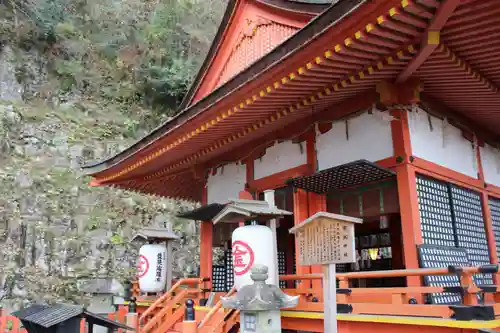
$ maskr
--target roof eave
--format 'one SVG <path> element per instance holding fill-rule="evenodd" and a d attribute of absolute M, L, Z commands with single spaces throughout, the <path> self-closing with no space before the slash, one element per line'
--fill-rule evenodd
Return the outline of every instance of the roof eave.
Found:
<path fill-rule="evenodd" d="M 235 12 L 238 0 L 230 0 L 227 6 L 215 37 L 201 67 L 186 94 L 180 104 L 178 110 L 181 110 L 189 106 L 192 101 L 204 78 L 218 50 L 229 23 Z M 333 0 L 330 4 L 320 3 L 305 3 L 293 2 L 285 0 L 256 0 L 256 2 L 275 8 L 301 14 L 315 15 L 319 14 L 328 8 L 334 3 L 338 2 L 340 0 Z"/>
<path fill-rule="evenodd" d="M 349 13 L 356 9 L 369 0 L 345 0 L 333 4 L 326 10 L 322 14 L 317 16 L 290 38 L 286 40 L 279 46 L 267 54 L 237 75 L 213 91 L 208 95 L 188 107 L 168 121 L 160 125 L 141 139 L 129 147 L 113 156 L 83 165 L 81 168 L 85 175 L 94 175 L 111 168 L 119 164 L 129 157 L 138 153 L 166 135 L 182 125 L 205 110 L 216 104 L 221 99 L 250 82 L 261 74 L 277 64 L 285 57 L 291 56 L 303 48 L 316 37 L 322 34 L 331 27 L 335 25 Z"/>
<path fill-rule="evenodd" d="M 200 85 L 218 50 L 222 40 L 225 32 L 235 12 L 237 5 L 238 0 L 229 0 L 224 14 L 216 34 L 207 54 L 204 61 L 197 74 L 180 104 L 178 110 L 182 110 L 186 108 L 191 103 L 194 96 Z"/>

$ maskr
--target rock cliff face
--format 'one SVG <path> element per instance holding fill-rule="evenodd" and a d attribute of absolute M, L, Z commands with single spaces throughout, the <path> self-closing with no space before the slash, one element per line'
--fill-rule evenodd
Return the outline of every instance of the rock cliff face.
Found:
<path fill-rule="evenodd" d="M 9 47 L 4 47 L 0 54 L 0 100 L 20 100 L 22 95 L 22 87 L 17 81 L 15 73 L 15 66 L 14 68 L 15 56 L 13 50 Z"/>
<path fill-rule="evenodd" d="M 176 219 L 176 212 L 193 208 L 193 203 L 181 202 L 105 188 L 92 188 L 88 186 L 88 180 L 79 173 L 79 166 L 84 160 L 101 158 L 131 144 L 139 134 L 130 128 L 131 120 L 112 106 L 72 96 L 61 101 L 43 92 L 40 84 L 48 81 L 43 69 L 43 58 L 33 54 L 17 53 L 5 47 L 0 52 L 0 268 L 1 287 L 0 298 L 2 306 L 18 305 L 24 302 L 37 302 L 63 300 L 86 303 L 89 295 L 81 292 L 80 283 L 92 281 L 109 281 L 103 284 L 114 292 L 121 289 L 118 283 L 133 276 L 138 244 L 132 244 L 129 239 L 137 229 L 149 225 L 170 227 L 183 238 L 174 247 L 174 275 L 179 276 L 196 272 L 198 264 L 198 231 L 196 222 Z M 30 80 L 21 79 L 27 72 Z"/>

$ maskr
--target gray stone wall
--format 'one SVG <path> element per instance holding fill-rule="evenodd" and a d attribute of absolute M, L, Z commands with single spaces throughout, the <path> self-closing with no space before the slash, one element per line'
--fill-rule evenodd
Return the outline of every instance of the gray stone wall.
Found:
<path fill-rule="evenodd" d="M 125 128 L 129 119 L 114 109 L 103 109 L 102 104 L 66 96 L 63 101 L 43 97 L 40 91 L 47 76 L 38 56 L 31 54 L 15 55 L 14 51 L 4 47 L 0 52 L 0 184 L 0 304 L 6 307 L 16 307 L 28 302 L 42 302 L 65 301 L 89 304 L 93 294 L 79 290 L 81 282 L 105 280 L 110 287 L 133 275 L 138 244 L 132 244 L 129 240 L 136 230 L 145 226 L 169 226 L 181 236 L 181 241 L 174 245 L 173 276 L 180 277 L 197 271 L 199 260 L 198 226 L 195 222 L 177 219 L 174 215 L 181 209 L 191 209 L 195 204 L 137 194 L 110 188 L 92 188 L 88 186 L 89 179 L 80 174 L 79 165 L 87 159 L 98 159 L 122 149 L 135 140 L 120 134 L 120 129 Z M 16 73 L 19 63 L 14 57 L 22 58 L 22 66 L 35 74 L 32 80 L 17 84 Z M 123 287 L 110 288 L 117 293 L 122 293 Z"/>
<path fill-rule="evenodd" d="M 19 84 L 16 78 L 15 65 L 15 54 L 11 48 L 7 46 L 0 50 L 0 100 L 11 100 L 9 101 L 21 100 L 22 92 L 23 89 L 21 84 Z"/>

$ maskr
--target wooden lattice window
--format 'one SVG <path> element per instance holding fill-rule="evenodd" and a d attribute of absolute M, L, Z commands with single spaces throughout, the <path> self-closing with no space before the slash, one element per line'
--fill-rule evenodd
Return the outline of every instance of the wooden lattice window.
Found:
<path fill-rule="evenodd" d="M 491 197 L 489 199 L 489 206 L 491 214 L 492 223 L 495 241 L 496 243 L 496 247 L 497 255 L 500 259 L 500 199 Z"/>
<path fill-rule="evenodd" d="M 467 255 L 467 265 L 474 266 L 489 264 L 490 260 L 480 194 L 471 190 L 424 176 L 417 175 L 417 188 L 423 240 L 424 245 L 435 247 L 442 250 L 453 248 L 463 249 Z M 476 284 L 481 285 L 492 284 L 491 274 L 478 274 L 474 276 Z M 433 262 L 438 267 L 448 267 L 446 262 Z"/>

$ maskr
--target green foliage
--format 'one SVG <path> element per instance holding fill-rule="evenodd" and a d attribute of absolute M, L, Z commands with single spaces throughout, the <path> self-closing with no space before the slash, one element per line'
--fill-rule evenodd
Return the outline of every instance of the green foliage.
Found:
<path fill-rule="evenodd" d="M 16 303 L 67 301 L 86 303 L 89 295 L 82 294 L 78 286 L 83 280 L 112 277 L 121 281 L 134 275 L 136 246 L 129 241 L 135 231 L 142 226 L 167 222 L 183 239 L 175 246 L 174 273 L 181 275 L 189 270 L 195 270 L 198 262 L 198 232 L 196 224 L 174 218 L 176 211 L 192 208 L 192 204 L 148 197 L 114 189 L 89 187 L 87 178 L 80 175 L 74 163 L 103 157 L 127 146 L 166 117 L 171 116 L 201 64 L 213 38 L 227 0 L 0 0 L 0 46 L 7 45 L 15 51 L 14 64 L 15 80 L 24 86 L 24 104 L 0 103 L 0 245 L 0 300 Z M 25 57 L 34 57 L 37 61 L 27 61 Z"/>
<path fill-rule="evenodd" d="M 76 91 L 118 103 L 131 110 L 138 105 L 153 108 L 160 114 L 171 115 L 184 94 L 202 62 L 213 38 L 227 0 L 154 0 L 149 1 L 127 0 L 27 0 L 15 1 L 11 0 L 3 7 L 7 10 L 3 26 L 0 22 L 0 30 L 8 31 L 11 38 L 26 47 L 34 47 L 49 55 L 51 73 L 58 78 L 58 88 L 62 93 Z"/>

